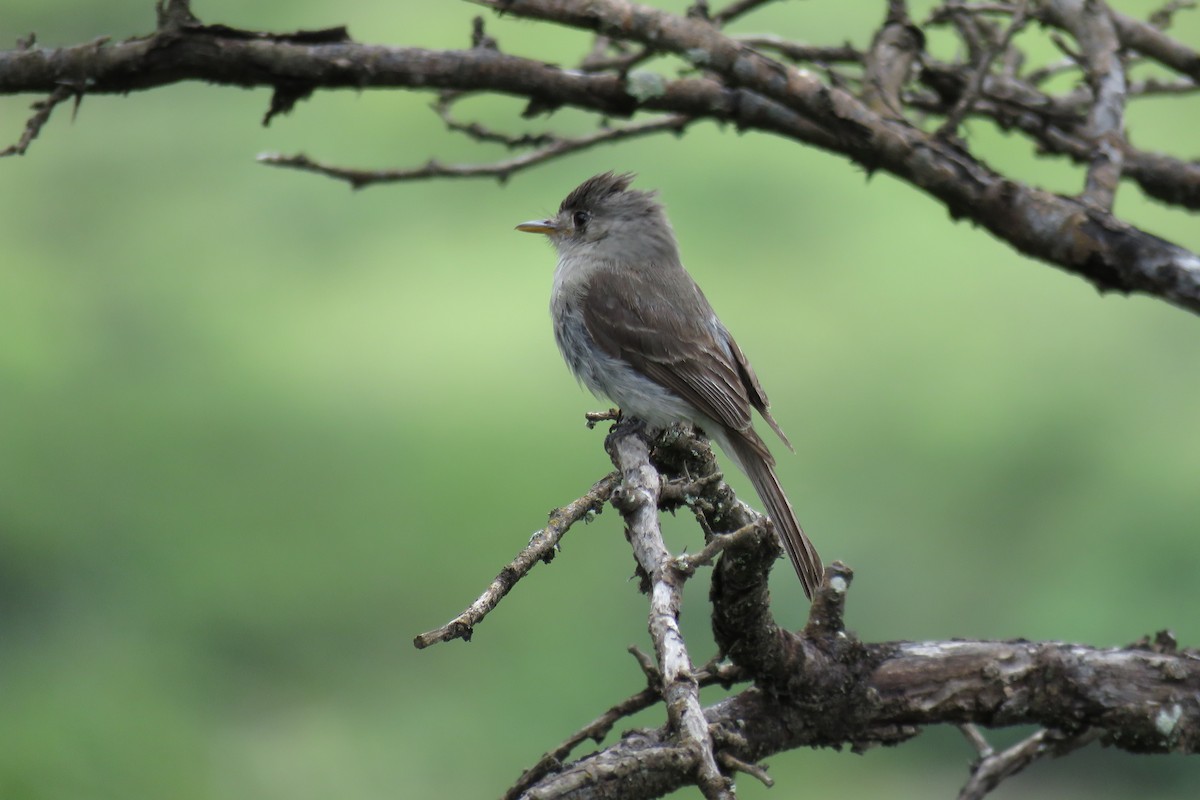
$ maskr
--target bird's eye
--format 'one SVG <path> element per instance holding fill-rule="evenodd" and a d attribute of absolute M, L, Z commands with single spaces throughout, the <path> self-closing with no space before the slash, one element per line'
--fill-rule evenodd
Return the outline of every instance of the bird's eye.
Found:
<path fill-rule="evenodd" d="M 577 230 L 582 230 L 586 225 L 590 218 L 590 214 L 585 211 L 575 211 L 572 217 L 573 224 Z"/>

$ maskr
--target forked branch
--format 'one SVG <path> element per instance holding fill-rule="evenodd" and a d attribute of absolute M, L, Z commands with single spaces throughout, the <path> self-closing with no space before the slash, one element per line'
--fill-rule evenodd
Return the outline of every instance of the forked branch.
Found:
<path fill-rule="evenodd" d="M 769 528 L 717 478 L 715 458 L 705 442 L 685 429 L 672 429 L 648 441 L 639 426 L 626 420 L 611 433 L 606 444 L 619 468 L 609 498 L 622 513 L 645 582 L 656 658 L 640 662 L 649 685 L 617 704 L 543 756 L 505 797 L 608 798 L 616 785 L 622 798 L 653 798 L 692 784 L 711 797 L 727 796 L 729 779 L 738 771 L 769 780 L 760 763 L 770 755 L 804 746 L 864 747 L 902 742 L 931 724 L 1039 725 L 1045 730 L 997 754 L 974 728 L 968 727 L 980 756 L 963 790 L 963 798 L 977 798 L 1044 756 L 1061 754 L 1094 741 L 1134 752 L 1197 752 L 1200 748 L 1200 653 L 1178 649 L 1168 633 L 1115 650 L 1058 642 L 862 642 L 846 629 L 844 618 L 852 573 L 837 562 L 828 568 L 804 629 L 796 634 L 779 627 L 770 613 L 767 578 L 781 551 Z M 657 511 L 679 507 L 682 495 L 655 490 L 655 485 L 688 484 L 687 500 L 709 542 L 725 539 L 712 576 L 713 626 L 722 656 L 697 671 L 676 622 L 678 587 L 693 574 L 662 548 L 657 533 Z M 570 763 L 566 759 L 582 742 L 605 736 L 619 719 L 663 702 L 665 722 L 657 729 L 629 731 L 613 744 Z M 695 689 L 713 682 L 729 685 L 746 681 L 753 684 L 726 700 L 700 709 Z"/>

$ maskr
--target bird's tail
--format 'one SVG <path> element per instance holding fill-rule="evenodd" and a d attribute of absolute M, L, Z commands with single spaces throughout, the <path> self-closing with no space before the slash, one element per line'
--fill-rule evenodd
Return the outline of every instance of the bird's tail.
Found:
<path fill-rule="evenodd" d="M 762 440 L 751 430 L 745 433 L 730 431 L 719 442 L 747 475 L 764 505 L 800 580 L 807 597 L 811 599 L 822 580 L 823 574 L 822 562 L 815 548 L 800 526 L 790 503 L 774 472 L 774 461 Z"/>

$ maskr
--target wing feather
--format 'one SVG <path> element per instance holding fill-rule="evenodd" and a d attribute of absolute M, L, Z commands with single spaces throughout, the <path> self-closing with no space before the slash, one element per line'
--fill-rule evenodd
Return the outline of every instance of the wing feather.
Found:
<path fill-rule="evenodd" d="M 590 281 L 587 300 L 582 303 L 584 322 L 594 342 L 608 354 L 628 362 L 634 369 L 677 394 L 705 416 L 735 431 L 747 430 L 751 424 L 752 390 L 756 401 L 763 394 L 742 353 L 716 317 L 707 300 L 681 266 L 649 281 L 634 271 L 599 270 Z M 684 307 L 675 309 L 681 299 Z"/>

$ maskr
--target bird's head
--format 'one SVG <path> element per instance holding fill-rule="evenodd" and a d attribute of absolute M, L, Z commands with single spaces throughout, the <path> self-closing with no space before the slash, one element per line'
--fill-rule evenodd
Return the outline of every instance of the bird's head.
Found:
<path fill-rule="evenodd" d="M 585 256 L 616 264 L 645 264 L 678 259 L 674 235 L 663 208 L 653 192 L 631 189 L 630 185 L 635 176 L 630 173 L 618 174 L 608 172 L 590 178 L 575 189 L 564 199 L 556 215 L 547 219 L 525 222 L 515 226 L 518 231 L 545 234 L 563 258 Z"/>

